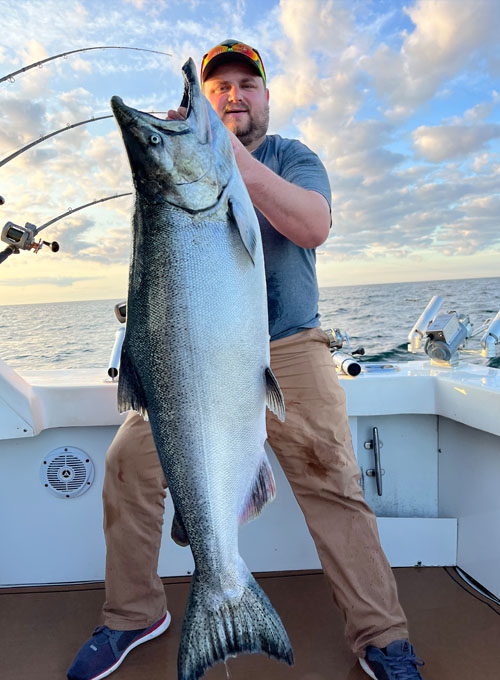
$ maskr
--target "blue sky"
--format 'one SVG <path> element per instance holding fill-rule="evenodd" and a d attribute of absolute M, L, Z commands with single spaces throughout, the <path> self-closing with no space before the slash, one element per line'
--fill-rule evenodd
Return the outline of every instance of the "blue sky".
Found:
<path fill-rule="evenodd" d="M 271 96 L 271 132 L 299 138 L 323 158 L 332 185 L 333 223 L 331 236 L 318 251 L 318 278 L 321 286 L 500 275 L 500 40 L 500 3 L 495 0 L 415 0 L 404 3 L 388 0 L 240 0 L 215 3 L 204 0 L 31 0 L 0 0 L 2 31 L 0 39 L 0 76 L 56 53 L 92 46 L 113 45 L 139 47 L 166 52 L 172 56 L 121 50 L 100 50 L 69 56 L 0 84 L 0 160 L 34 139 L 66 125 L 110 112 L 109 100 L 115 93 L 135 107 L 159 111 L 178 106 L 182 92 L 181 64 L 191 55 L 198 65 L 204 51 L 228 36 L 254 44 L 264 57 Z M 0 303 L 121 297 L 126 294 L 131 200 L 124 197 L 84 210 L 46 229 L 44 237 L 60 241 L 61 252 L 20 253 L 0 266 Z M 0 168 L 1 222 L 40 224 L 61 213 L 98 198 L 131 190 L 129 166 L 113 119 L 80 126 L 39 145 Z"/>

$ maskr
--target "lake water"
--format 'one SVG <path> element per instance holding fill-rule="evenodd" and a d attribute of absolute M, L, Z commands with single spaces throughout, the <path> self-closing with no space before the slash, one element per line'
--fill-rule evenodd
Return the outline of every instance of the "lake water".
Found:
<path fill-rule="evenodd" d="M 319 304 L 323 329 L 338 328 L 350 334 L 352 350 L 362 345 L 365 349 L 364 360 L 403 361 L 425 358 L 424 354 L 413 355 L 407 352 L 407 335 L 432 296 L 438 294 L 445 298 L 441 312 L 453 310 L 469 315 L 474 329 L 478 329 L 487 318 L 495 316 L 500 307 L 500 277 L 426 282 L 348 286 L 321 288 Z M 17 370 L 31 370 L 65 368 L 106 368 L 119 324 L 114 315 L 113 308 L 118 299 L 93 301 L 0 306 L 0 357 Z M 479 349 L 481 334 L 468 343 L 469 349 Z M 488 365 L 500 368 L 500 356 L 489 361 Z M 477 363 L 485 362 L 478 355 L 470 355 L 469 359 Z"/>

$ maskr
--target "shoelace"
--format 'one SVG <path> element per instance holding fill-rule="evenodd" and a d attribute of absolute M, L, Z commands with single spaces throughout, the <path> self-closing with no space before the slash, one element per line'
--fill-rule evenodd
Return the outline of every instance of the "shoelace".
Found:
<path fill-rule="evenodd" d="M 413 654 L 404 654 L 406 655 L 393 657 L 387 656 L 386 660 L 396 680 L 421 680 L 420 674 L 416 666 L 424 666 L 424 661 L 418 658 Z"/>
<path fill-rule="evenodd" d="M 106 639 L 112 638 L 116 631 L 113 631 L 106 626 L 102 625 L 96 628 L 93 632 L 93 637 L 98 638 L 98 642 L 101 643 L 105 642 Z"/>

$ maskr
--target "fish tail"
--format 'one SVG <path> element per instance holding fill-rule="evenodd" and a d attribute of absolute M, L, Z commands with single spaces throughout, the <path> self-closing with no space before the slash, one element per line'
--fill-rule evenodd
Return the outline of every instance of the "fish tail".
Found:
<path fill-rule="evenodd" d="M 225 598 L 218 607 L 214 608 L 213 597 L 206 586 L 201 584 L 195 570 L 182 631 L 178 659 L 178 680 L 197 680 L 203 676 L 210 667 L 238 654 L 263 653 L 273 658 L 293 665 L 293 653 L 288 636 L 279 617 L 265 593 L 249 571 L 247 582 L 242 594 L 238 599 Z"/>

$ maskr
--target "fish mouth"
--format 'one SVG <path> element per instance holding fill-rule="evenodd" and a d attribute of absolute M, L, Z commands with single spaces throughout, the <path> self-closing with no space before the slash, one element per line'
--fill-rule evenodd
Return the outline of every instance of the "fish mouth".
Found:
<path fill-rule="evenodd" d="M 185 120 L 165 120 L 158 118 L 150 113 L 138 110 L 126 105 L 120 97 L 115 95 L 111 99 L 111 107 L 114 115 L 120 126 L 123 128 L 136 126 L 140 122 L 148 122 L 160 131 L 173 136 L 181 134 L 186 134 L 190 132 Z M 177 122 L 177 126 L 173 125 Z"/>
<path fill-rule="evenodd" d="M 209 143 L 211 136 L 209 119 L 206 102 L 201 90 L 193 60 L 189 58 L 182 68 L 184 80 L 184 89 L 180 106 L 186 108 L 186 116 L 185 120 L 161 119 L 149 113 L 140 111 L 126 105 L 119 96 L 112 96 L 111 101 L 111 107 L 114 115 L 122 130 L 127 128 L 132 129 L 141 122 L 150 124 L 163 133 L 172 136 L 191 133 L 195 135 L 200 143 L 204 144 Z"/>
<path fill-rule="evenodd" d="M 132 124 L 138 118 L 134 114 L 134 109 L 125 105 L 120 96 L 114 95 L 111 99 L 111 107 L 114 115 L 120 125 Z"/>

